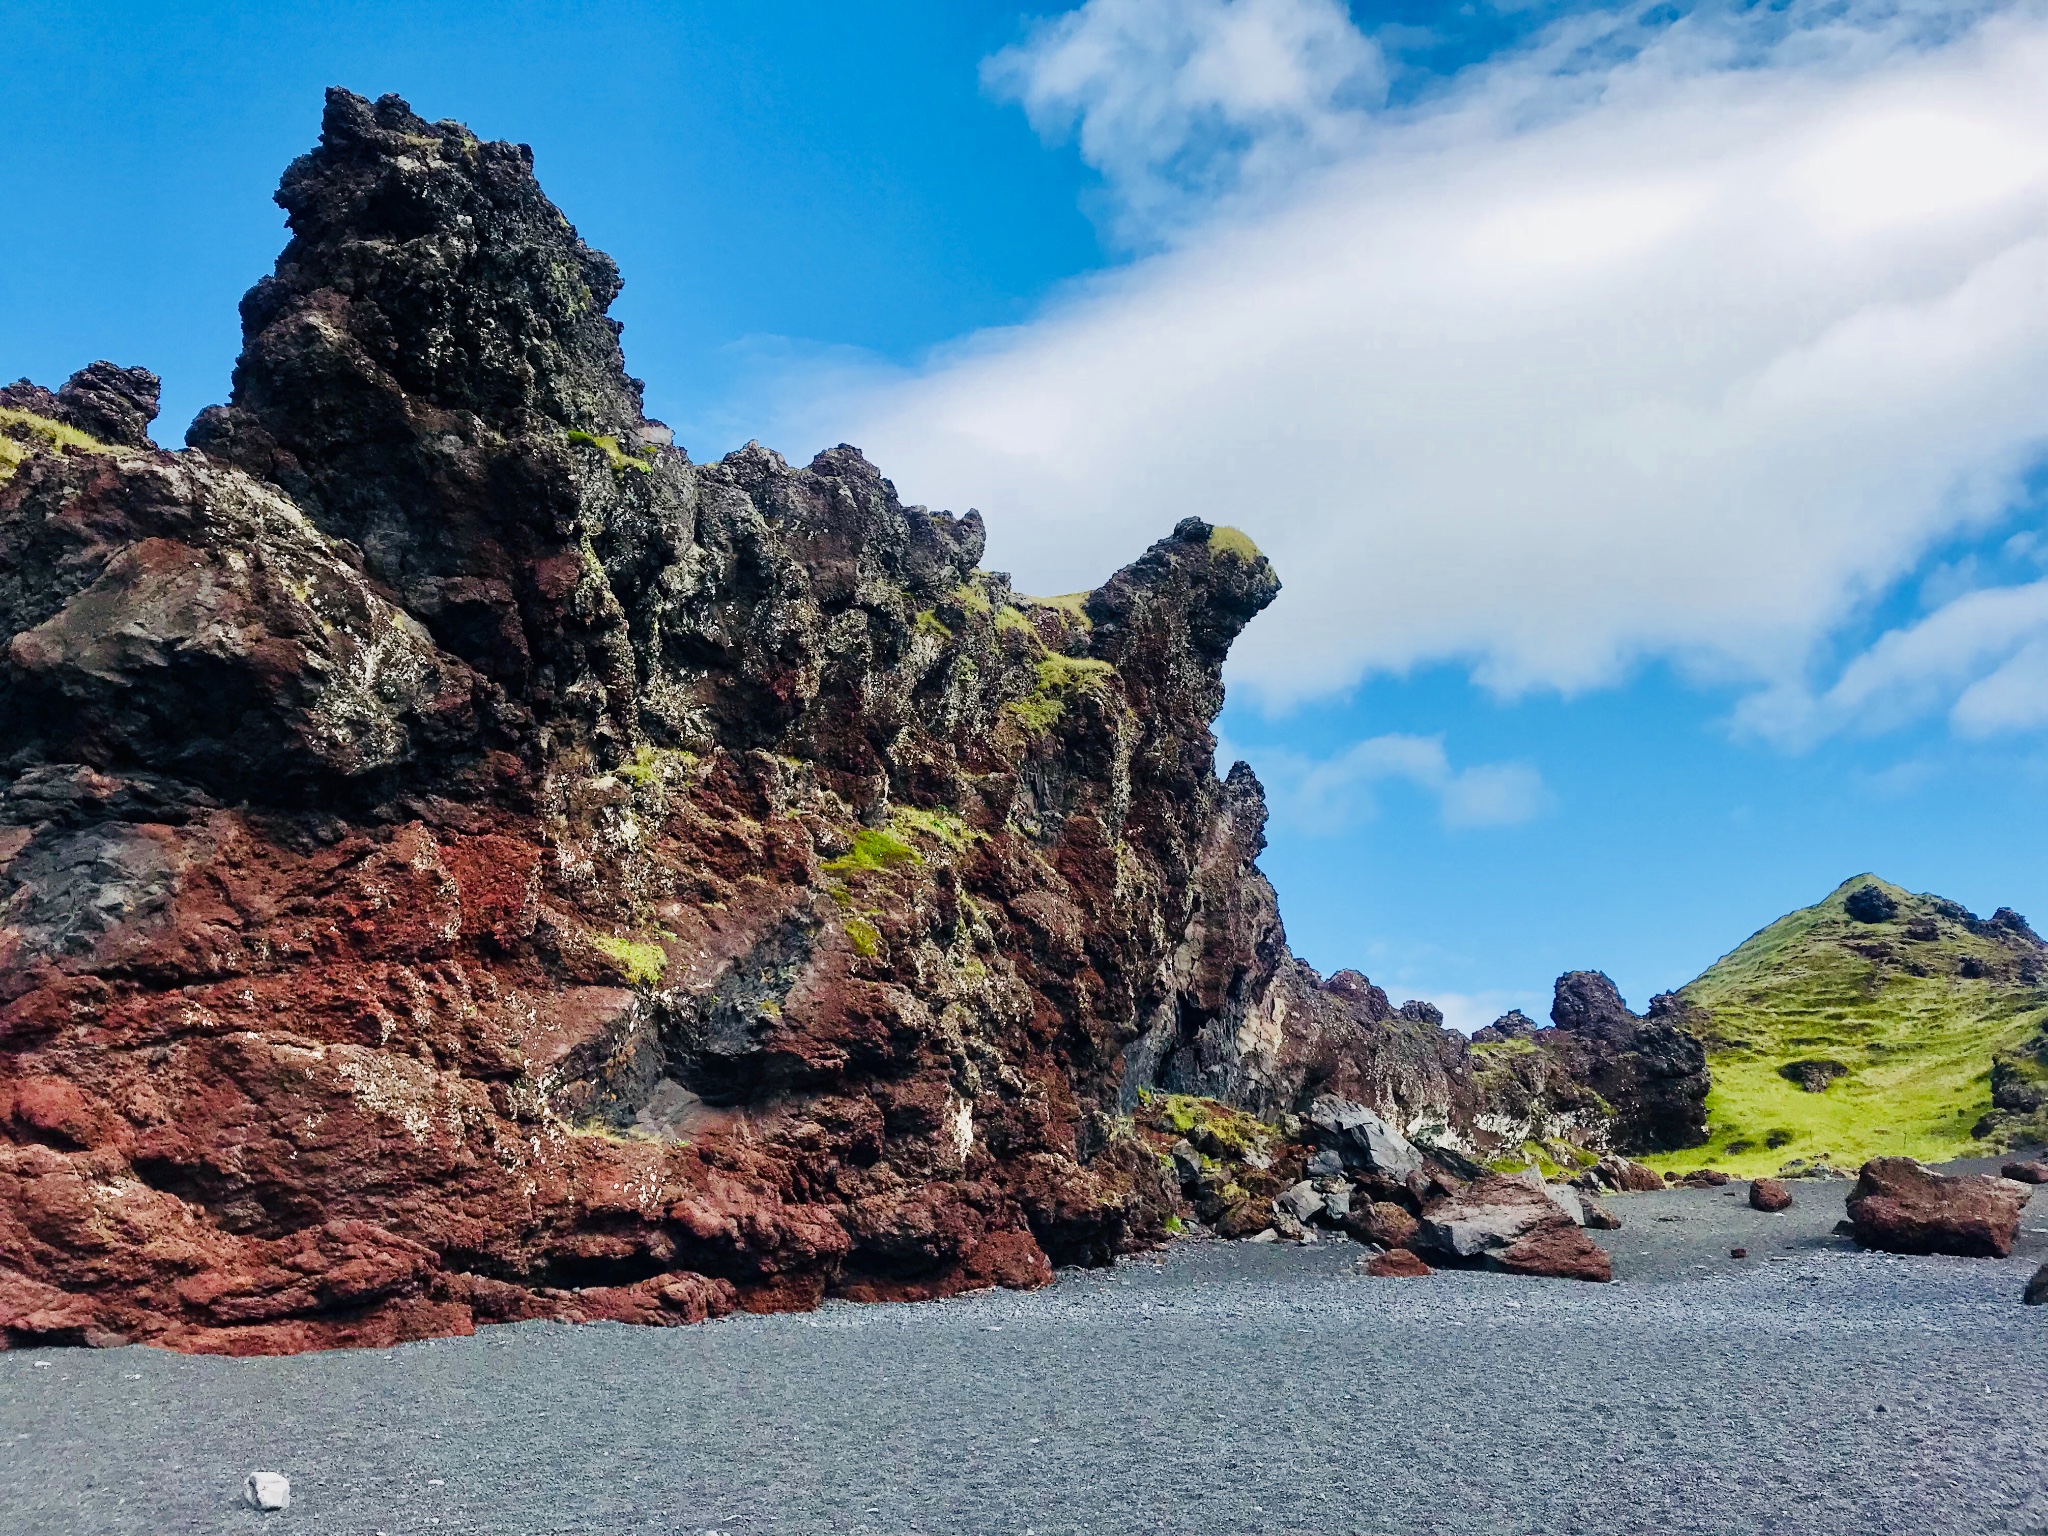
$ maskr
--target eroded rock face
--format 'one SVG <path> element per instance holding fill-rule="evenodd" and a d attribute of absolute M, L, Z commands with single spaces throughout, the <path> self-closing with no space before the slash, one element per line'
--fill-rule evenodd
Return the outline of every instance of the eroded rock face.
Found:
<path fill-rule="evenodd" d="M 1378 1118 L 1394 1146 L 1486 1147 L 1486 1098 L 1460 1036 L 1349 971 L 1325 980 L 1289 953 L 1271 887 L 1256 869 L 1266 810 L 1251 770 L 1212 771 L 1224 656 L 1279 583 L 1242 537 L 1191 518 L 1092 593 L 1034 601 L 981 568 L 982 520 L 911 506 L 850 446 L 796 468 L 757 446 L 699 466 L 643 410 L 607 312 L 620 278 L 541 194 L 527 151 L 336 90 L 317 146 L 283 178 L 291 244 L 247 299 L 233 399 L 202 414 L 178 454 L 151 445 L 155 376 L 98 362 L 55 391 L 17 384 L 0 395 L 0 1342 L 123 1342 L 248 1353 L 387 1342 L 528 1317 L 682 1323 L 722 1313 L 1027 1285 L 1162 1237 L 1189 1181 L 1222 1230 L 1273 1231 L 1273 1198 L 1307 1178 L 1329 1224 L 1393 1195 L 1417 1204 L 1446 1186 L 1290 1166 L 1209 1190 L 1213 1168 L 1169 1171 L 1122 1117 L 1141 1087 L 1192 1088 L 1274 1117 L 1331 1094 Z"/>
<path fill-rule="evenodd" d="M 2020 1217 L 2031 1191 L 2019 1183 L 1986 1175 L 1953 1176 L 1936 1173 L 1908 1157 L 1877 1158 L 1864 1164 L 1846 1203 L 1857 1241 L 1867 1247 L 1908 1254 L 1949 1254 L 1967 1257 L 2008 1257 L 2013 1247 Z"/>

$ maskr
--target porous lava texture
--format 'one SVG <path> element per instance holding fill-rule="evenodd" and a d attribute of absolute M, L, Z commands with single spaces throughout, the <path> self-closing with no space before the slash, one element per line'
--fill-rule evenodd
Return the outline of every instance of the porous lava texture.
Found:
<path fill-rule="evenodd" d="M 245 339 L 230 403 L 204 412 L 177 454 L 151 446 L 155 377 L 96 363 L 54 393 L 22 383 L 0 401 L 0 1342 L 122 1342 L 249 1354 L 400 1340 L 533 1317 L 651 1322 L 1018 1285 L 1159 1240 L 1182 1205 L 1177 1178 L 1125 1119 L 1141 1087 L 1187 1088 L 1271 1115 L 1337 1093 L 1455 1145 L 1484 1146 L 1483 1103 L 1459 1037 L 1350 972 L 1325 981 L 1291 955 L 1263 875 L 1263 794 L 1246 766 L 1216 779 L 1211 731 L 1227 648 L 1279 585 L 1249 540 L 1191 518 L 1091 593 L 1032 600 L 981 568 L 982 520 L 912 507 L 850 446 L 796 469 L 757 445 L 699 466 L 645 413 L 607 311 L 620 277 L 541 194 L 529 151 L 335 90 L 316 147 L 283 177 L 291 243 L 242 305 Z"/>

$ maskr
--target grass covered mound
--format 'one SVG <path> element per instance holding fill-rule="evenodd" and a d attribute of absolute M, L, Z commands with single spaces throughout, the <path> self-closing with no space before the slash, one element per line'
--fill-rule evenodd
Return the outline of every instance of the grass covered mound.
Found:
<path fill-rule="evenodd" d="M 1773 1172 L 1794 1161 L 1853 1169 L 1870 1156 L 1901 1154 L 1932 1161 L 1990 1151 L 1973 1130 L 1998 1131 L 2002 1117 L 1993 1113 L 1993 1061 L 2027 1059 L 2048 1021 L 2048 951 L 2019 916 L 2004 909 L 1987 921 L 1939 897 L 1912 894 L 1867 874 L 1846 881 L 1819 904 L 1791 913 L 1756 934 L 1682 990 L 1681 997 L 1707 1010 L 1711 1021 L 1699 1025 L 1713 1079 L 1707 1102 L 1711 1136 L 1708 1146 L 1645 1160 L 1662 1169 L 1711 1164 L 1745 1176 Z"/>

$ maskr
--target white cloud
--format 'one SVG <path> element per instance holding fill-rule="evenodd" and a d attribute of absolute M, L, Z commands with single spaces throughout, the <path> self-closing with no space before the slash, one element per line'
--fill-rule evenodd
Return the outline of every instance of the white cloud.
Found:
<path fill-rule="evenodd" d="M 1258 766 L 1276 823 L 1321 835 L 1335 834 L 1378 815 L 1374 785 L 1401 781 L 1435 798 L 1443 825 L 1458 830 L 1525 823 L 1549 810 L 1553 800 L 1538 771 L 1528 764 L 1507 762 L 1456 769 L 1451 765 L 1441 737 L 1390 734 L 1363 740 L 1335 757 L 1317 760 L 1287 751 L 1260 752 Z M 1218 754 L 1228 757 L 1232 750 L 1226 743 Z"/>
<path fill-rule="evenodd" d="M 1750 697 L 1737 712 L 1737 724 L 1755 732 L 1797 744 L 1841 730 L 1875 735 L 1950 706 L 1950 719 L 1961 735 L 1984 736 L 2048 724 L 2048 581 L 1973 591 L 1950 600 L 1917 622 L 1888 632 L 1846 666 L 1835 684 L 1816 697 L 1792 683 Z"/>
<path fill-rule="evenodd" d="M 990 89 L 1023 105 L 1035 127 L 1052 139 L 1078 131 L 1082 154 L 1103 173 L 1118 197 L 1118 227 L 1141 240 L 1188 202 L 1267 183 L 1354 148 L 1368 124 L 1362 106 L 1383 96 L 1386 70 L 1379 49 L 1361 35 L 1337 0 L 1095 0 L 1079 9 L 1037 25 L 1028 40 L 989 59 L 983 74 Z"/>
<path fill-rule="evenodd" d="M 2048 19 L 2030 3 L 1972 25 L 1944 6 L 1717 12 L 1647 31 L 1629 14 L 1576 18 L 1419 111 L 1370 109 L 1373 48 L 1313 0 L 1091 0 L 991 68 L 1044 126 L 1077 120 L 1082 149 L 1165 249 L 1072 291 L 1030 324 L 967 339 L 912 375 L 803 397 L 810 436 L 861 443 L 913 499 L 988 512 L 992 557 L 1029 590 L 1070 590 L 1099 580 L 1189 512 L 1243 527 L 1273 556 L 1288 589 L 1238 646 L 1231 682 L 1278 705 L 1421 664 L 1460 660 L 1493 690 L 1581 689 L 1613 681 L 1643 657 L 1668 656 L 1702 675 L 1764 685 L 1773 709 L 1797 698 L 1821 643 L 1950 536 L 1995 524 L 2048 433 Z M 2023 670 L 1956 705 L 1959 727 L 2020 720 Z"/>

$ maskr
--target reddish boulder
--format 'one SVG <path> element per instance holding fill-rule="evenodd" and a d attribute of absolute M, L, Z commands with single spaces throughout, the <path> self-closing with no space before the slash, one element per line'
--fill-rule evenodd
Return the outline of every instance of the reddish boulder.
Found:
<path fill-rule="evenodd" d="M 1724 1186 L 1731 1182 L 1731 1177 L 1723 1171 L 1709 1167 L 1692 1170 L 1677 1181 L 1686 1187 L 1703 1188 Z"/>
<path fill-rule="evenodd" d="M 1665 1182 L 1662 1176 L 1646 1165 L 1615 1153 L 1601 1158 L 1589 1172 L 1592 1180 L 1601 1187 L 1623 1193 L 1653 1192 L 1665 1188 Z"/>
<path fill-rule="evenodd" d="M 1607 1252 L 1586 1238 L 1578 1227 L 1568 1222 L 1540 1225 L 1492 1258 L 1496 1266 L 1510 1273 L 1550 1278 L 1605 1282 L 1612 1280 L 1611 1258 Z"/>
<path fill-rule="evenodd" d="M 2001 1176 L 2009 1180 L 2032 1185 L 2048 1183 L 2048 1162 L 2037 1160 L 2008 1161 L 2001 1169 Z"/>
<path fill-rule="evenodd" d="M 1792 1193 L 1784 1183 L 1774 1178 L 1761 1177 L 1751 1181 L 1748 1202 L 1753 1209 L 1763 1212 L 1779 1212 L 1788 1208 L 1794 1203 Z"/>
<path fill-rule="evenodd" d="M 1350 1216 L 1346 1222 L 1347 1230 L 1360 1241 L 1370 1242 L 1390 1250 L 1407 1248 L 1417 1235 L 1420 1225 L 1416 1218 L 1402 1206 L 1386 1201 L 1375 1201 Z"/>
<path fill-rule="evenodd" d="M 1984 1175 L 1948 1176 L 1931 1171 L 1909 1157 L 1889 1157 L 1865 1162 L 1846 1205 L 1856 1240 L 1866 1247 L 1907 1254 L 1949 1254 L 1968 1257 L 2007 1257 L 2011 1252 L 2028 1191 L 2013 1182 Z"/>
<path fill-rule="evenodd" d="M 1433 1273 L 1432 1268 L 1408 1248 L 1396 1247 L 1367 1261 L 1362 1272 L 1369 1276 L 1383 1278 L 1412 1278 L 1425 1277 Z"/>
<path fill-rule="evenodd" d="M 1611 1260 L 1547 1192 L 1520 1178 L 1490 1174 L 1457 1189 L 1436 1194 L 1423 1208 L 1418 1242 L 1448 1261 L 1482 1265 L 1520 1274 L 1605 1281 L 1611 1278 Z"/>

